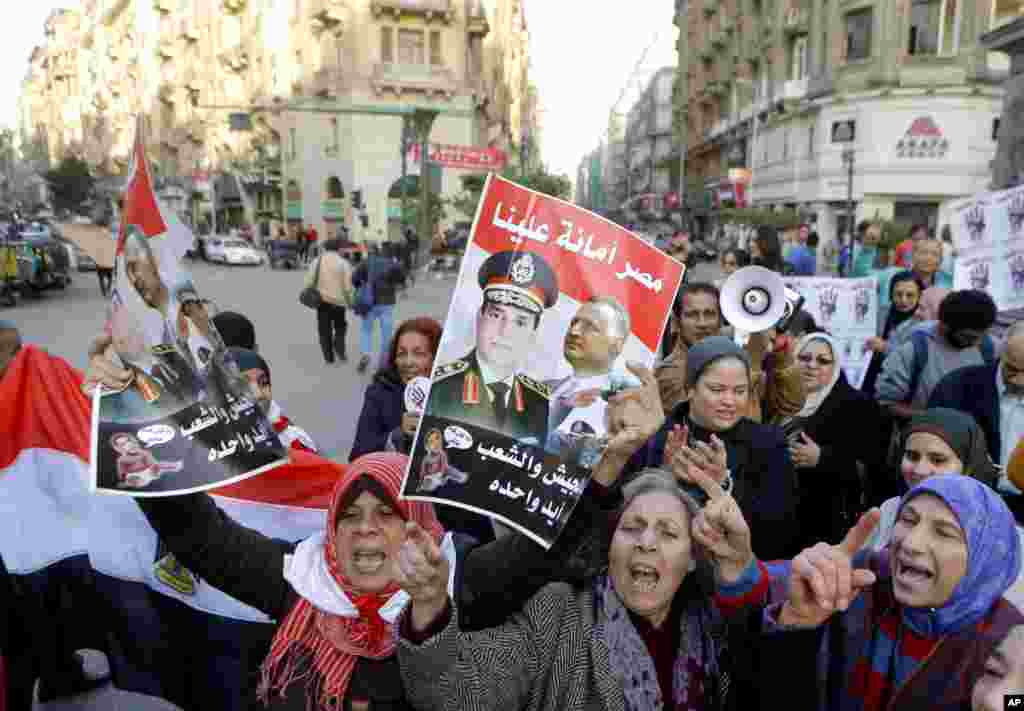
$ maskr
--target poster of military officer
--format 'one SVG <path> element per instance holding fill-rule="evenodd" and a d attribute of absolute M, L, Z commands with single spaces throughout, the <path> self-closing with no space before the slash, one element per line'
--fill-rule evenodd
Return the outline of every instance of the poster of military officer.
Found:
<path fill-rule="evenodd" d="M 224 345 L 182 259 L 194 236 L 173 212 L 164 208 L 153 189 L 142 140 L 137 136 L 132 166 L 122 206 L 115 260 L 115 279 L 106 331 L 110 343 L 103 355 L 127 374 L 120 388 L 95 388 L 92 431 L 92 488 L 97 491 L 138 496 L 167 496 L 203 490 L 251 476 L 286 461 L 284 448 Z"/>
<path fill-rule="evenodd" d="M 544 546 L 553 542 L 585 486 L 591 468 L 599 459 L 607 432 L 606 403 L 611 394 L 634 383 L 625 364 L 632 362 L 651 367 L 685 267 L 623 228 L 581 208 L 491 175 L 482 195 L 437 354 L 431 386 L 403 488 L 404 496 L 469 510 L 520 531 Z M 447 464 L 443 469 L 422 464 L 442 460 Z"/>

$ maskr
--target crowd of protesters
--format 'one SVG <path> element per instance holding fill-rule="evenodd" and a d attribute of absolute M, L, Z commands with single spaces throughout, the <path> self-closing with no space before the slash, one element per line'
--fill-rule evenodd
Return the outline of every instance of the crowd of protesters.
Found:
<path fill-rule="evenodd" d="M 235 661 L 218 665 L 220 680 L 194 679 L 190 693 L 171 699 L 181 708 L 403 710 L 523 709 L 528 711 L 769 708 L 882 711 L 888 709 L 999 710 L 1004 695 L 1024 691 L 1024 324 L 995 336 L 996 305 L 981 291 L 955 291 L 942 266 L 944 245 L 920 229 L 896 253 L 904 268 L 877 265 L 878 226 L 868 224 L 851 252 L 842 256 L 851 275 L 879 275 L 884 298 L 866 384 L 858 389 L 845 378 L 843 349 L 832 335 L 801 313 L 785 331 L 768 330 L 738 346 L 723 318 L 716 284 L 690 281 L 679 291 L 667 330 L 665 355 L 652 370 L 630 364 L 641 384 L 609 397 L 608 441 L 564 532 L 548 551 L 484 519 L 398 496 L 419 416 L 405 410 L 404 385 L 431 372 L 443 329 L 436 320 L 418 316 L 391 328 L 397 293 L 414 266 L 396 252 L 371 253 L 353 265 L 334 248 L 311 263 L 309 282 L 322 296 L 316 321 L 325 360 L 345 362 L 346 316 L 366 290 L 375 296 L 362 315 L 360 373 L 373 365 L 347 466 L 322 461 L 339 472 L 323 532 L 303 541 L 280 541 L 239 525 L 206 494 L 136 501 L 161 542 L 194 575 L 273 620 L 214 649 L 178 638 L 166 642 L 197 667 L 216 652 Z M 316 453 L 316 443 L 281 411 L 288 385 L 271 390 L 270 365 L 259 353 L 253 325 L 242 314 L 221 313 L 214 320 L 261 405 L 293 450 Z M 34 631 L 16 620 L 23 591 L 1 598 L 0 647 L 11 669 L 32 669 L 42 688 L 64 679 L 52 698 L 87 688 L 65 643 L 22 663 L 20 646 Z M 788 250 L 774 230 L 762 227 L 743 250 L 722 253 L 725 275 L 752 263 L 788 275 L 814 275 L 816 235 L 805 227 Z M 118 387 L 125 379 L 100 338 L 91 350 L 86 382 Z M 169 672 L 147 656 L 106 646 L 108 656 L 156 677 Z M 0 375 L 22 348 L 14 324 L 0 323 Z M 685 261 L 689 236 L 680 232 L 666 250 Z M 216 704 L 201 689 L 220 682 Z"/>

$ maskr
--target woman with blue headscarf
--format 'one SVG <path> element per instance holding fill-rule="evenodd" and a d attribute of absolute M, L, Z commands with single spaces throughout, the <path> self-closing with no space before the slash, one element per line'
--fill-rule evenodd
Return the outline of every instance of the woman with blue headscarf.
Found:
<path fill-rule="evenodd" d="M 957 711 L 969 703 L 971 688 L 982 673 L 989 654 L 1012 627 L 1024 623 L 1024 614 L 1003 597 L 1021 569 L 1022 547 L 1011 512 L 992 488 L 962 474 L 930 477 L 913 487 L 901 500 L 890 545 L 882 551 L 858 551 L 877 520 L 877 511 L 865 515 L 840 546 L 820 544 L 801 553 L 792 563 L 786 600 L 765 609 L 759 670 L 765 698 L 785 699 L 788 709 L 826 708 L 830 711 L 935 710 Z M 794 684 L 792 671 L 817 655 L 817 684 Z"/>

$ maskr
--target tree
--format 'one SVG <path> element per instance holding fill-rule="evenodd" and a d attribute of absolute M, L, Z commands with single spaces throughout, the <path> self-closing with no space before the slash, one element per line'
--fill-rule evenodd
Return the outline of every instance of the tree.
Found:
<path fill-rule="evenodd" d="M 78 157 L 70 156 L 63 159 L 56 168 L 47 172 L 45 176 L 53 197 L 54 210 L 69 210 L 74 211 L 80 208 L 83 203 L 90 198 L 94 183 L 94 179 L 86 162 Z"/>
<path fill-rule="evenodd" d="M 563 199 L 568 199 L 572 189 L 572 183 L 566 175 L 550 173 L 542 166 L 537 170 L 524 176 L 519 175 L 515 168 L 507 168 L 500 174 L 505 178 L 517 183 L 522 186 L 544 194 Z M 470 218 L 474 217 L 484 186 L 486 176 L 473 174 L 461 178 L 463 192 L 451 199 L 451 203 L 458 211 Z"/>

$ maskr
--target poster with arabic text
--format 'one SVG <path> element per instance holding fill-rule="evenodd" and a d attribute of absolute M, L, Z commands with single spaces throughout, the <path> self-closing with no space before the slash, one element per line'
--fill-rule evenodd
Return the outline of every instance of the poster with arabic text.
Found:
<path fill-rule="evenodd" d="M 617 391 L 640 383 L 625 367 L 631 360 L 651 368 L 686 267 L 619 226 L 574 205 L 525 188 L 491 174 L 482 195 L 437 354 L 429 392 L 402 489 L 402 496 L 457 507 L 500 521 L 548 548 L 558 536 L 582 493 L 607 440 L 608 399 Z"/>

